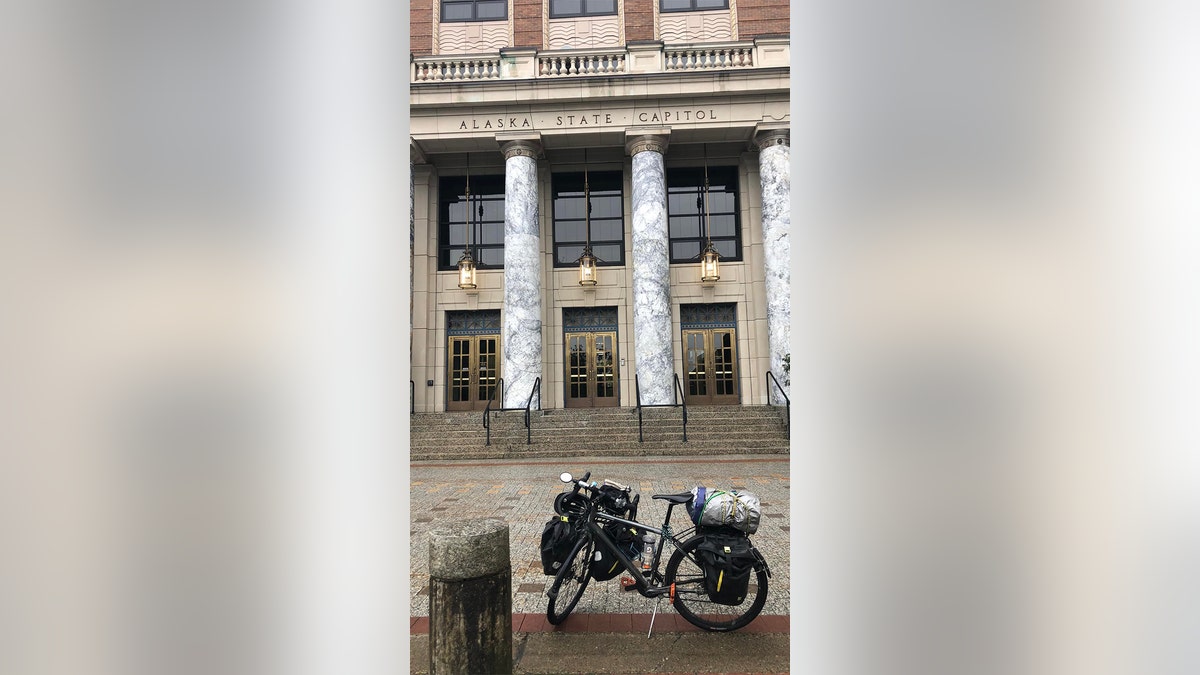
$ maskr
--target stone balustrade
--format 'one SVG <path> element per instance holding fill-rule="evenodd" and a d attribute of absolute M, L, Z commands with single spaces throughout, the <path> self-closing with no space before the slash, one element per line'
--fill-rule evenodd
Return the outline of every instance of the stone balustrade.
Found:
<path fill-rule="evenodd" d="M 580 75 L 606 75 L 626 72 L 626 53 L 624 49 L 602 51 L 562 50 L 551 52 L 540 52 L 537 58 L 538 67 L 537 77 L 556 77 Z"/>
<path fill-rule="evenodd" d="M 497 54 L 427 56 L 413 57 L 410 74 L 412 83 L 447 82 L 464 82 L 550 78 L 604 76 L 666 72 L 678 73 L 683 72 L 788 67 L 790 57 L 789 39 L 785 37 L 763 37 L 748 41 L 679 45 L 665 45 L 659 42 L 640 43 L 605 49 L 555 50 L 547 51 L 530 48 L 504 48 Z"/>
<path fill-rule="evenodd" d="M 443 58 L 414 60 L 410 81 L 415 83 L 428 82 L 497 80 L 501 78 L 499 56 L 487 57 L 473 57 L 452 56 Z"/>
<path fill-rule="evenodd" d="M 674 71 L 705 70 L 754 67 L 754 46 L 734 44 L 730 45 L 678 48 L 669 48 L 665 50 L 665 69 Z"/>

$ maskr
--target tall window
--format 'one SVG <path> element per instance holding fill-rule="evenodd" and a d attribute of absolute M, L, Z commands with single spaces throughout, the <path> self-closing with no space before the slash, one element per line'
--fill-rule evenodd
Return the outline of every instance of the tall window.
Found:
<path fill-rule="evenodd" d="M 672 264 L 697 261 L 706 243 L 703 219 L 704 201 L 704 168 L 667 169 L 670 258 Z M 723 260 L 741 260 L 738 198 L 738 173 L 736 167 L 710 167 L 708 171 L 710 189 L 708 203 L 711 240 Z"/>
<path fill-rule="evenodd" d="M 617 0 L 550 0 L 550 18 L 561 18 L 587 16 L 614 15 L 617 10 Z"/>
<path fill-rule="evenodd" d="M 660 11 L 668 12 L 701 11 L 723 9 L 729 9 L 729 4 L 728 0 L 661 0 Z"/>
<path fill-rule="evenodd" d="M 590 170 L 587 175 L 592 209 L 590 216 L 590 240 L 593 253 L 599 260 L 600 266 L 616 266 L 624 264 L 624 250 L 622 176 L 620 171 L 599 172 Z M 555 174 L 552 181 L 555 267 L 574 266 L 584 250 L 586 240 L 585 221 L 584 172 Z"/>
<path fill-rule="evenodd" d="M 479 269 L 502 268 L 504 264 L 504 176 L 480 176 L 472 175 L 470 179 L 471 199 L 471 226 L 470 247 Z M 467 242 L 467 225 L 466 176 L 441 178 L 439 185 L 439 270 L 455 269 Z"/>
<path fill-rule="evenodd" d="M 507 19 L 507 0 L 442 0 L 441 9 L 441 22 L 501 20 Z"/>

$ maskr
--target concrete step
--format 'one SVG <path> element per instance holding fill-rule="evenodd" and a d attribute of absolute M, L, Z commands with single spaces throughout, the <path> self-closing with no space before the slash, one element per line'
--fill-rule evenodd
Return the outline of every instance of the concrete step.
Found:
<path fill-rule="evenodd" d="M 759 446 L 751 448 L 718 446 L 706 447 L 690 443 L 659 446 L 647 444 L 617 447 L 599 454 L 595 451 L 581 452 L 564 451 L 563 449 L 524 445 L 507 447 L 493 445 L 489 447 L 463 448 L 455 450 L 429 451 L 412 450 L 411 457 L 413 461 L 476 459 L 510 459 L 585 456 L 597 454 L 616 457 L 629 456 L 668 456 L 788 454 L 788 446 L 769 447 Z"/>
<path fill-rule="evenodd" d="M 758 415 L 783 417 L 787 408 L 771 406 L 689 406 L 688 411 L 689 417 L 706 418 L 739 418 Z M 566 418 L 596 418 L 630 416 L 636 416 L 636 409 L 627 407 L 614 408 L 578 408 L 534 410 L 530 413 L 536 416 Z M 483 411 L 469 411 L 471 412 L 417 413 L 410 416 L 414 423 L 425 421 L 436 423 L 454 423 L 464 420 L 474 419 L 482 422 Z M 643 408 L 643 416 L 662 415 L 681 415 L 681 408 L 656 408 Z M 497 411 L 493 410 L 491 414 L 495 419 L 511 417 L 523 418 L 524 410 L 513 410 Z"/>
<path fill-rule="evenodd" d="M 528 430 L 524 427 L 492 427 L 490 434 L 493 439 L 499 436 L 525 436 L 528 432 L 532 437 L 595 438 L 612 438 L 630 435 L 638 436 L 638 424 L 627 426 L 613 426 L 589 428 L 562 428 L 533 426 Z M 781 425 L 700 426 L 689 423 L 686 428 L 688 436 L 713 436 L 718 437 L 748 435 L 787 436 L 787 430 Z M 455 430 L 451 433 L 436 433 L 426 432 L 410 433 L 410 441 L 415 442 L 435 442 L 454 438 L 486 437 L 487 433 L 483 428 L 466 430 Z M 641 431 L 646 435 L 682 435 L 685 427 L 677 422 L 672 424 L 646 424 Z"/>
<path fill-rule="evenodd" d="M 688 408 L 688 442 L 683 442 L 682 410 L 678 408 L 648 408 L 642 410 L 643 441 L 639 442 L 637 410 L 631 408 L 557 409 L 532 412 L 528 444 L 523 410 L 494 412 L 491 416 L 491 444 L 487 445 L 487 432 L 482 426 L 483 414 L 479 412 L 425 413 L 412 416 L 410 432 L 410 455 L 414 460 L 597 455 L 610 456 L 781 453 L 789 452 L 788 436 L 784 422 L 784 409 L 770 406 L 710 406 Z"/>
<path fill-rule="evenodd" d="M 518 439 L 525 441 L 527 437 L 534 442 L 546 442 L 554 440 L 573 444 L 582 442 L 605 443 L 636 441 L 640 435 L 635 427 L 631 429 L 607 429 L 601 433 L 576 430 L 531 429 L 528 434 L 525 429 L 507 431 L 493 430 L 490 436 L 493 442 L 499 439 Z M 688 426 L 687 437 L 693 440 L 729 441 L 740 439 L 751 441 L 787 440 L 788 434 L 782 429 L 761 429 L 757 428 L 735 429 L 703 429 Z M 410 437 L 410 445 L 433 445 L 448 442 L 464 443 L 474 439 L 486 442 L 487 434 L 481 431 L 470 433 L 460 433 L 450 437 L 443 435 L 437 436 L 423 435 Z M 642 439 L 680 439 L 684 436 L 682 427 L 677 425 L 672 427 L 656 427 L 642 430 Z"/>

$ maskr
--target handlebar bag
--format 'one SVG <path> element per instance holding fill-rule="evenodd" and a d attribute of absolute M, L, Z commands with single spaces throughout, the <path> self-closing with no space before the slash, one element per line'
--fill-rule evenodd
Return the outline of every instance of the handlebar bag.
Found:
<path fill-rule="evenodd" d="M 744 491 L 729 491 L 708 489 L 698 486 L 692 490 L 693 499 L 688 511 L 693 523 L 702 527 L 730 527 L 749 534 L 754 534 L 758 529 L 761 517 L 761 504 L 758 496 L 753 493 Z"/>
<path fill-rule="evenodd" d="M 547 522 L 542 533 L 541 546 L 541 555 L 544 574 L 555 576 L 566 560 L 579 537 L 577 532 L 567 516 L 555 516 Z"/>
<path fill-rule="evenodd" d="M 618 559 L 597 543 L 593 555 L 593 560 L 590 571 L 592 578 L 597 581 L 605 581 L 610 580 L 620 574 L 624 569 Z M 640 551 L 638 538 L 634 529 L 619 523 L 612 523 L 604 527 L 606 532 L 626 555 L 631 558 L 636 557 Z"/>
<path fill-rule="evenodd" d="M 608 485 L 600 486 L 597 502 L 600 509 L 607 513 L 631 520 L 635 517 L 636 505 L 638 501 L 638 495 L 631 496 L 631 491 L 627 489 L 621 489 Z"/>
<path fill-rule="evenodd" d="M 709 597 L 714 603 L 726 605 L 739 605 L 745 600 L 756 560 L 751 543 L 745 536 L 714 533 L 706 536 L 705 540 L 697 546 L 697 556 L 705 574 L 705 589 Z"/>

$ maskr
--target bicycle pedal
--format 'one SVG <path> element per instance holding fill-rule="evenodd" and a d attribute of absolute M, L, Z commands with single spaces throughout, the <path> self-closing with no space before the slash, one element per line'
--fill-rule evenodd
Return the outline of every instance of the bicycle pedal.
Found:
<path fill-rule="evenodd" d="M 623 591 L 628 591 L 635 590 L 637 587 L 636 581 L 632 578 L 627 576 L 623 576 L 620 580 L 621 586 Z"/>

